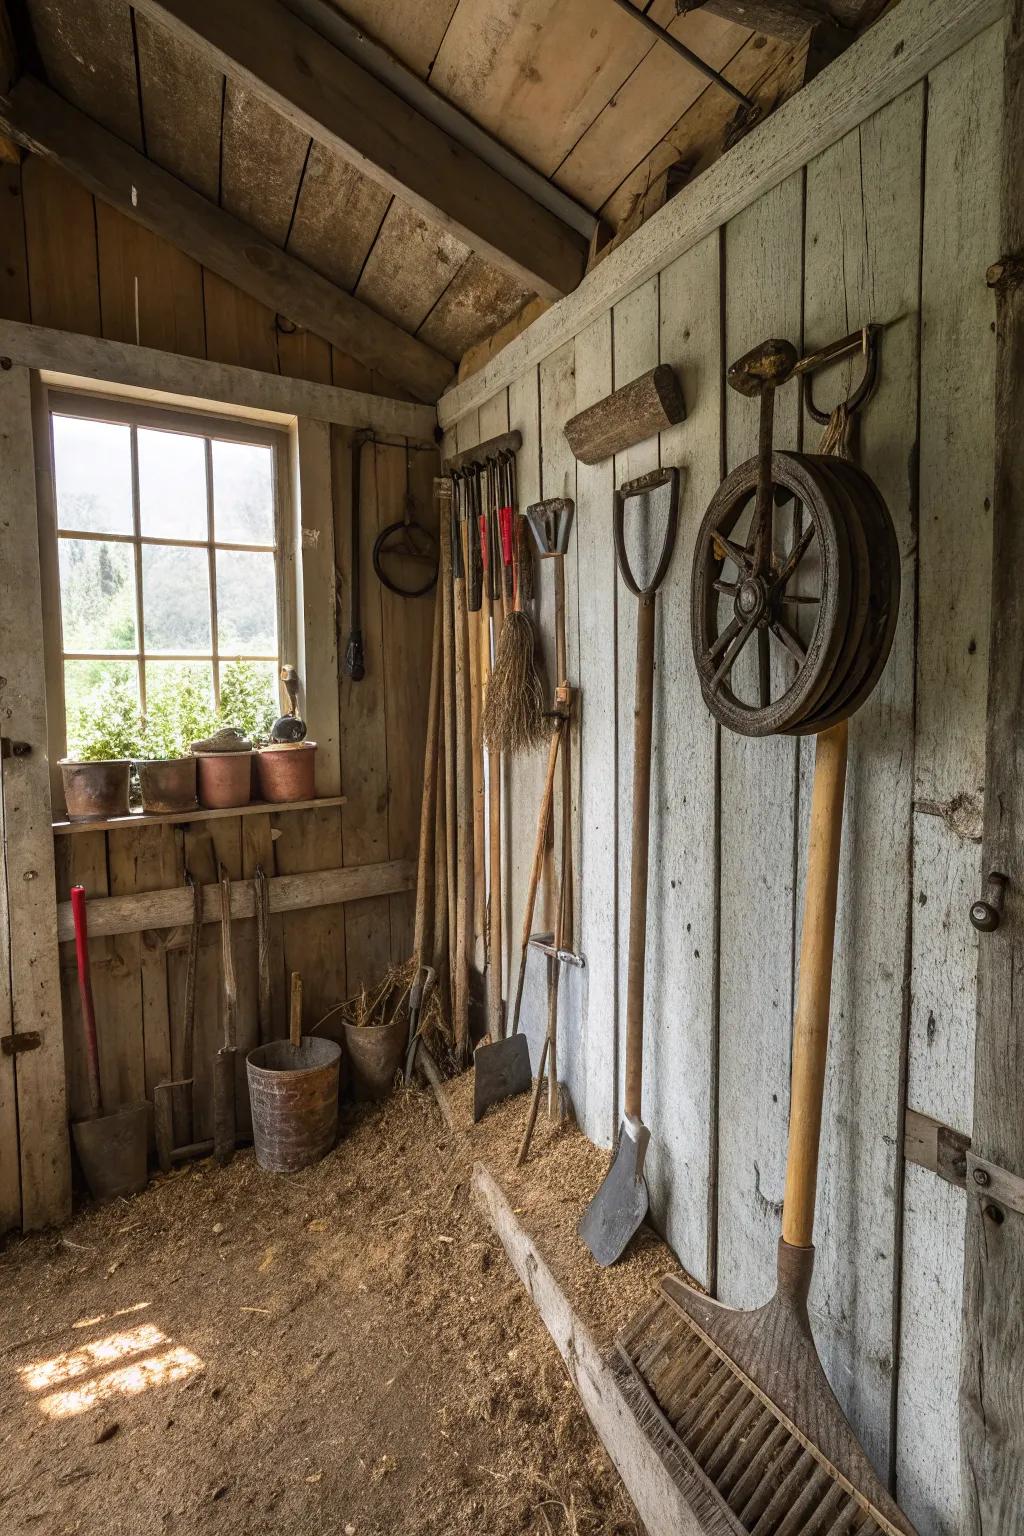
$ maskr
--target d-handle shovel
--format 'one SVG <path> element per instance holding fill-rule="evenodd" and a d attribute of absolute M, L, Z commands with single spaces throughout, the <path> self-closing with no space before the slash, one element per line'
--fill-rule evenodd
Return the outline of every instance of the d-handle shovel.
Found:
<path fill-rule="evenodd" d="M 615 493 L 614 536 L 617 562 L 624 584 L 638 599 L 634 753 L 630 914 L 628 944 L 624 1115 L 611 1168 L 580 1221 L 579 1233 L 597 1262 L 606 1267 L 617 1261 L 645 1218 L 649 1204 L 644 1167 L 650 1132 L 641 1119 L 644 988 L 648 872 L 656 594 L 666 574 L 675 543 L 678 518 L 678 469 L 672 467 L 647 474 L 623 486 Z M 652 494 L 667 486 L 670 498 L 662 550 L 654 573 L 647 586 L 641 587 L 634 576 L 625 548 L 625 511 L 629 501 Z"/>

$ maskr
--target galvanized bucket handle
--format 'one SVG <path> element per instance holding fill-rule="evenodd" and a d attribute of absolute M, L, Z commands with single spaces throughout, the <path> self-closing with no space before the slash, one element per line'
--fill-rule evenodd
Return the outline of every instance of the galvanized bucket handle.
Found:
<path fill-rule="evenodd" d="M 679 472 L 676 466 L 668 466 L 650 472 L 624 484 L 615 491 L 613 529 L 617 565 L 628 590 L 641 599 L 652 597 L 664 580 L 672 557 L 678 527 Z M 639 585 L 634 575 L 626 552 L 624 532 L 626 505 L 628 501 L 654 492 L 666 486 L 670 487 L 670 500 L 663 545 L 658 563 L 650 581 L 644 588 Z"/>

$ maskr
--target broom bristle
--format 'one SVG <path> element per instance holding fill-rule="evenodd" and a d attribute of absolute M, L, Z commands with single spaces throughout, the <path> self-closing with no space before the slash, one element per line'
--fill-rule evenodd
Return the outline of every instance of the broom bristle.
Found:
<path fill-rule="evenodd" d="M 506 619 L 502 628 L 485 702 L 482 720 L 483 740 L 490 749 L 514 755 L 530 752 L 543 745 L 550 736 L 552 724 L 544 715 L 544 696 L 535 656 L 533 627 L 525 612 L 513 611 Z"/>

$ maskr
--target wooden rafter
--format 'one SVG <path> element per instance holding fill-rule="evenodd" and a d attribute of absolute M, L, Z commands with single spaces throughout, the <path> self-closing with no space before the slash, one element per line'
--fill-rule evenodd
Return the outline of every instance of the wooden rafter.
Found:
<path fill-rule="evenodd" d="M 333 284 L 156 165 L 28 75 L 0 103 L 0 127 L 28 149 L 57 163 L 98 197 L 162 237 L 273 310 L 310 329 L 428 403 L 435 400 L 454 372 L 447 359 Z"/>
<path fill-rule="evenodd" d="M 479 254 L 543 296 L 555 298 L 572 290 L 583 276 L 586 249 L 584 238 L 332 45 L 276 0 L 139 0 L 136 9 L 172 31 L 246 89 L 268 101 L 287 120 L 340 154 Z"/>

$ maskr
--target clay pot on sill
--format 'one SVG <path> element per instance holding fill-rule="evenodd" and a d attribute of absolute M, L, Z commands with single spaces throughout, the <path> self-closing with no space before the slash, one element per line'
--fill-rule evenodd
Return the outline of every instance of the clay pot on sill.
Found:
<path fill-rule="evenodd" d="M 250 751 L 218 753 L 194 753 L 198 775 L 198 794 L 200 805 L 210 809 L 221 809 L 247 805 L 251 799 L 252 759 L 254 754 Z"/>
<path fill-rule="evenodd" d="M 65 760 L 60 763 L 68 819 L 73 821 L 106 819 L 129 815 L 130 762 L 126 759 L 84 762 Z"/>
<path fill-rule="evenodd" d="M 195 756 L 161 760 L 141 760 L 137 762 L 144 813 L 172 813 L 194 809 L 197 802 L 197 772 Z"/>
<path fill-rule="evenodd" d="M 259 799 L 275 803 L 284 803 L 314 799 L 316 795 L 315 781 L 316 743 L 307 741 L 292 743 L 278 743 L 265 746 L 256 754 L 257 791 Z"/>

